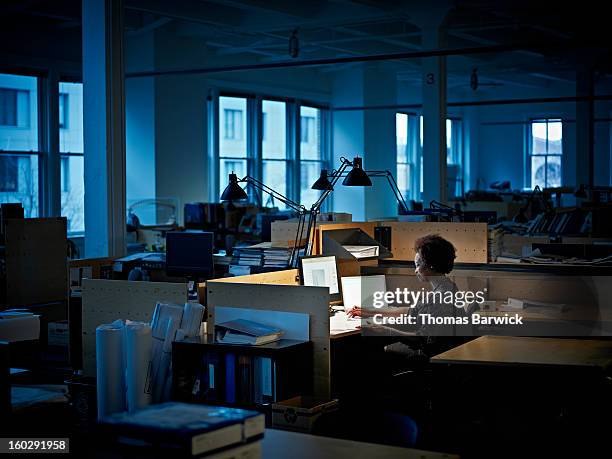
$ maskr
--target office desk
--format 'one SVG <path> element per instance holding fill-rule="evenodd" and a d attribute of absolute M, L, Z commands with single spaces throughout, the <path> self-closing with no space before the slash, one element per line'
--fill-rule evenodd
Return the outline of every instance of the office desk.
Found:
<path fill-rule="evenodd" d="M 610 369 L 612 364 L 612 341 L 596 340 L 566 339 L 503 336 L 483 336 L 474 340 L 435 356 L 431 360 L 431 364 L 461 364 L 530 366 L 534 365 L 547 366 L 578 367 L 593 367 L 605 370 Z"/>
<path fill-rule="evenodd" d="M 612 423 L 607 414 L 612 408 L 612 388 L 606 375 L 612 368 L 612 341 L 598 340 L 495 336 L 483 336 L 431 358 L 433 374 L 432 401 L 435 428 L 441 437 L 446 438 L 445 449 L 468 455 L 465 444 L 485 450 L 495 448 L 501 438 L 508 438 L 509 432 L 516 441 L 503 443 L 508 456 L 522 457 L 527 446 L 536 445 L 541 451 L 529 450 L 533 456 L 566 457 L 568 451 L 580 451 L 577 457 L 591 457 L 588 447 L 594 449 L 605 447 Z"/>
<path fill-rule="evenodd" d="M 352 441 L 272 429 L 266 429 L 262 445 L 262 459 L 278 459 L 290 457 L 294 459 L 338 459 L 347 458 L 356 459 L 363 458 L 374 459 L 378 458 L 391 459 L 395 458 L 410 459 L 450 459 L 460 457 L 455 455 L 384 445 Z"/>

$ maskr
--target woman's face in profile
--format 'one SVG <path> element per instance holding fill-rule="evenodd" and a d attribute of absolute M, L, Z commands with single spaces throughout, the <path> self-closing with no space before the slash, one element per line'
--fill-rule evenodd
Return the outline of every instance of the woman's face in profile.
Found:
<path fill-rule="evenodd" d="M 429 272 L 429 270 L 426 266 L 422 257 L 421 256 L 420 252 L 417 252 L 415 256 L 415 273 L 417 277 L 420 281 L 424 282 L 427 280 L 427 276 Z"/>

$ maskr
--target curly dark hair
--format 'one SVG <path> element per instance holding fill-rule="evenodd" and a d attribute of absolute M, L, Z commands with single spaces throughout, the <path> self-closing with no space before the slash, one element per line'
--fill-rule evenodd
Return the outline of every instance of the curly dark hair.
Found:
<path fill-rule="evenodd" d="M 442 274 L 449 274 L 453 269 L 456 256 L 456 249 L 449 241 L 436 234 L 432 234 L 416 239 L 414 248 L 415 252 L 419 253 L 425 264 L 435 271 Z"/>

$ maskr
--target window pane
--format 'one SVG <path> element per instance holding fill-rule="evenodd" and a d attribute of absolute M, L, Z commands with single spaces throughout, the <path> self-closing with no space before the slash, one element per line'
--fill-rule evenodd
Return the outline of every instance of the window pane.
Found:
<path fill-rule="evenodd" d="M 38 123 L 37 100 L 37 77 L 4 74 L 0 74 L 0 150 L 27 151 L 38 151 Z"/>
<path fill-rule="evenodd" d="M 301 106 L 300 109 L 300 154 L 302 159 L 313 160 L 321 160 L 321 114 L 319 109 L 305 106 Z"/>
<path fill-rule="evenodd" d="M 561 187 L 562 177 L 561 156 L 548 156 L 547 159 L 546 172 L 547 170 L 547 180 L 546 187 Z"/>
<path fill-rule="evenodd" d="M 548 154 L 562 154 L 562 125 L 561 121 L 553 120 L 549 120 L 548 127 Z"/>
<path fill-rule="evenodd" d="M 537 185 L 543 188 L 546 186 L 546 171 L 545 162 L 546 164 L 545 156 L 531 156 L 531 187 L 533 188 Z"/>
<path fill-rule="evenodd" d="M 264 134 L 262 142 L 262 157 L 270 159 L 286 159 L 286 104 L 283 102 L 263 100 L 262 105 L 263 119 L 265 120 L 263 124 Z"/>
<path fill-rule="evenodd" d="M 220 159 L 219 193 L 221 195 L 228 184 L 229 174 L 234 173 L 238 176 L 238 180 L 246 175 L 247 171 L 247 163 L 245 159 Z"/>
<path fill-rule="evenodd" d="M 397 167 L 398 170 L 397 175 L 397 183 L 398 187 L 404 196 L 405 198 L 408 194 L 409 187 L 410 181 L 410 166 L 406 164 L 398 164 Z"/>
<path fill-rule="evenodd" d="M 301 162 L 301 181 L 300 200 L 299 202 L 307 208 L 310 208 L 323 192 L 319 190 L 312 190 L 311 187 L 319 177 L 323 167 L 321 162 L 307 161 Z"/>
<path fill-rule="evenodd" d="M 68 223 L 68 232 L 84 232 L 84 160 L 83 156 L 62 156 L 61 161 L 61 215 L 67 217 Z"/>
<path fill-rule="evenodd" d="M 38 217 L 38 157 L 35 155 L 0 155 L 0 203 L 9 203 L 20 202 L 24 208 L 24 217 L 29 218 Z"/>
<path fill-rule="evenodd" d="M 531 154 L 546 154 L 547 150 L 546 139 L 547 135 L 546 122 L 534 121 L 531 125 L 532 141 Z"/>
<path fill-rule="evenodd" d="M 450 119 L 446 119 L 446 139 L 447 151 L 451 149 L 452 141 L 452 124 L 453 124 Z"/>
<path fill-rule="evenodd" d="M 230 157 L 247 158 L 247 125 L 247 102 L 246 98 L 228 97 L 223 96 L 219 98 L 219 104 L 220 156 L 225 157 Z"/>
<path fill-rule="evenodd" d="M 397 158 L 397 163 L 404 163 L 408 162 L 407 152 L 408 136 L 408 115 L 400 113 L 396 113 L 396 136 Z"/>
<path fill-rule="evenodd" d="M 59 87 L 60 96 L 59 99 L 59 123 L 60 131 L 59 136 L 61 153 L 84 153 L 83 140 L 83 87 L 82 83 L 72 83 L 60 82 Z"/>
<path fill-rule="evenodd" d="M 287 196 L 286 189 L 286 161 L 277 161 L 263 160 L 263 183 L 284 196 Z M 275 206 L 281 209 L 286 209 L 285 205 L 277 200 L 271 201 L 269 195 L 265 193 L 262 193 L 262 202 L 264 206 Z"/>

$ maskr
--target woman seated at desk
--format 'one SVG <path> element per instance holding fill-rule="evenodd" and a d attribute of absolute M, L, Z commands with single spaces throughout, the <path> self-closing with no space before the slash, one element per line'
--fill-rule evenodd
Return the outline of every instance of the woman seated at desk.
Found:
<path fill-rule="evenodd" d="M 415 273 L 420 282 L 428 282 L 431 287 L 431 291 L 437 293 L 433 298 L 442 298 L 448 291 L 454 295 L 457 291 L 457 285 L 446 275 L 453 270 L 456 254 L 455 247 L 448 241 L 438 235 L 428 235 L 418 239 L 415 243 Z M 349 317 L 372 317 L 378 313 L 385 317 L 398 317 L 406 315 L 412 316 L 416 319 L 423 315 L 429 315 L 433 317 L 457 317 L 465 314 L 464 308 L 456 308 L 454 302 L 448 303 L 442 301 L 428 302 L 420 301 L 412 307 L 386 307 L 372 310 L 355 307 L 348 312 Z M 383 325 L 372 325 L 372 330 L 382 329 L 394 334 L 408 336 L 420 335 L 427 337 L 426 342 L 429 346 L 434 343 L 433 335 L 453 335 L 455 331 L 453 326 L 429 325 L 421 320 L 416 320 L 416 325 L 403 325 L 399 328 Z M 387 346 L 386 351 L 411 353 L 409 346 L 399 342 Z"/>

